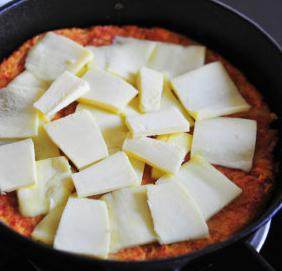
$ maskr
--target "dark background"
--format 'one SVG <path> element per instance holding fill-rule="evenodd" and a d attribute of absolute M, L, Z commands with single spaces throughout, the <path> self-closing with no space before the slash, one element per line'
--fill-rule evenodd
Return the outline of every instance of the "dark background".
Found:
<path fill-rule="evenodd" d="M 227 4 L 232 7 L 246 15 L 258 24 L 276 40 L 282 46 L 282 0 L 221 0 L 220 2 Z M 270 264 L 277 270 L 282 270 L 282 210 L 272 221 L 270 232 L 264 245 L 261 251 L 261 253 Z M 282 70 L 281 75 L 282 77 Z"/>

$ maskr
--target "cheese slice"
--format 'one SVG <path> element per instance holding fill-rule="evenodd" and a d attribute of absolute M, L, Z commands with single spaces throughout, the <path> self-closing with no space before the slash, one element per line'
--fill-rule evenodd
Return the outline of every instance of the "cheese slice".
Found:
<path fill-rule="evenodd" d="M 236 86 L 229 76 L 223 65 L 219 62 L 213 62 L 202 67 L 196 70 L 182 75 L 172 80 L 172 86 L 176 94 L 184 106 L 196 120 L 210 118 L 239 112 L 246 111 L 250 108 L 250 106 L 241 95 Z"/>
<path fill-rule="evenodd" d="M 137 184 L 137 177 L 135 172 L 127 156 L 124 152 L 118 152 L 101 161 L 77 173 L 74 173 L 72 176 L 77 193 L 79 197 L 86 197 L 101 194 Z"/>
<path fill-rule="evenodd" d="M 167 181 L 178 181 L 185 186 L 190 195 L 196 202 L 200 209 L 203 214 L 204 218 L 207 220 L 217 213 L 226 206 L 237 197 L 243 191 L 235 184 L 219 171 L 210 164 L 203 158 L 199 156 L 195 156 L 182 166 L 177 174 L 169 176 L 168 175 L 164 176 L 157 181 L 157 184 L 163 184 Z"/>
<path fill-rule="evenodd" d="M 123 150 L 131 156 L 163 171 L 167 173 L 171 173 L 172 174 L 178 171 L 185 156 L 185 151 L 177 146 L 169 143 L 150 138 L 142 137 L 140 138 L 127 138 L 123 145 Z"/>
<path fill-rule="evenodd" d="M 0 146 L 0 193 L 10 192 L 22 187 L 36 183 L 36 175 L 35 160 L 34 147 L 33 143 L 31 139 L 28 139 Z"/>
<path fill-rule="evenodd" d="M 76 112 L 83 110 L 88 110 L 88 112 L 92 114 L 96 121 L 103 135 L 106 144 L 108 149 L 109 154 L 112 154 L 120 150 L 124 141 L 127 136 L 128 131 L 124 123 L 123 118 L 119 115 L 93 106 L 80 103 L 76 108 Z"/>
<path fill-rule="evenodd" d="M 161 135 L 157 137 L 157 140 L 160 140 L 168 143 L 173 144 L 184 150 L 186 156 L 189 152 L 190 152 L 192 140 L 192 135 L 185 133 L 177 133 L 175 134 L 165 135 Z M 155 168 L 152 168 L 151 174 L 153 179 L 158 179 L 165 174 L 161 171 Z"/>
<path fill-rule="evenodd" d="M 138 185 L 141 185 L 143 179 L 143 175 L 145 167 L 145 163 L 144 162 L 131 157 L 129 159 L 134 170 L 136 174 L 137 178 Z"/>
<path fill-rule="evenodd" d="M 72 114 L 65 117 L 49 123 L 44 126 L 48 134 L 53 141 L 69 158 L 75 165 L 76 167 L 80 169 L 89 165 L 108 156 L 108 152 L 106 144 L 104 140 L 101 132 L 95 120 L 90 113 L 85 110 Z"/>
<path fill-rule="evenodd" d="M 151 68 L 158 71 L 162 72 L 169 78 L 173 78 L 180 75 L 192 70 L 196 69 L 200 67 L 204 64 L 205 58 L 205 47 L 192 45 L 188 46 L 184 46 L 173 44 L 158 42 L 156 46 L 155 50 L 150 59 L 147 65 Z"/>
<path fill-rule="evenodd" d="M 80 101 L 85 102 L 96 105 L 100 107 L 111 111 L 118 112 L 122 111 L 129 102 L 136 96 L 138 92 L 135 88 L 125 81 L 118 77 L 107 72 L 93 68 L 88 71 L 82 78 L 89 83 L 90 87 L 90 91 L 88 92 L 80 98 Z"/>
<path fill-rule="evenodd" d="M 140 100 L 140 108 L 141 112 L 147 113 L 148 112 L 158 111 L 160 109 L 161 103 L 161 99 L 163 88 L 163 75 L 160 73 L 151 69 L 144 67 L 139 71 L 137 82 L 138 88 L 140 92 L 139 98 Z"/>
<path fill-rule="evenodd" d="M 79 199 L 70 197 L 65 208 L 58 227 L 54 242 L 54 248 L 65 251 L 72 252 L 84 255 L 106 258 L 109 252 L 110 240 L 110 227 L 107 207 L 105 202 L 100 200 L 86 199 Z"/>
<path fill-rule="evenodd" d="M 168 244 L 176 242 L 192 240 L 208 236 L 208 227 L 199 208 L 193 199 L 182 185 L 180 182 L 167 182 L 161 185 L 152 185 L 147 188 L 148 204 L 152 215 L 155 232 L 157 233 L 161 244 Z"/>
<path fill-rule="evenodd" d="M 25 64 L 25 68 L 39 78 L 48 81 L 53 81 L 66 70 L 74 74 L 78 73 L 83 67 L 93 59 L 93 54 L 88 50 L 82 46 L 70 39 L 61 35 L 51 32 L 49 32 L 30 50 L 27 56 Z"/>
<path fill-rule="evenodd" d="M 71 173 L 71 169 L 69 163 L 65 157 L 61 156 L 61 157 L 50 158 L 36 162 L 37 180 L 35 184 L 30 186 L 25 187 L 18 189 L 17 194 L 19 205 L 19 210 L 23 216 L 33 217 L 39 215 L 46 214 L 50 210 L 55 207 L 63 203 L 68 197 L 71 194 L 73 187 L 72 179 L 70 177 Z"/>
<path fill-rule="evenodd" d="M 110 49 L 107 70 L 121 77 L 130 82 L 134 82 L 136 74 L 141 67 L 145 66 L 151 55 L 155 47 L 155 42 L 147 43 L 141 42 L 139 43 L 135 43 L 117 44 Z"/>
<path fill-rule="evenodd" d="M 156 241 L 156 235 L 154 231 L 150 211 L 147 202 L 147 194 L 146 185 L 134 188 L 125 188 L 105 195 L 101 198 L 106 201 L 109 211 L 111 230 L 111 239 L 110 252 L 114 253 L 121 249 L 147 244 Z"/>
<path fill-rule="evenodd" d="M 39 122 L 38 133 L 36 137 L 35 135 L 32 139 L 34 143 L 35 153 L 35 159 L 38 160 L 43 160 L 49 158 L 60 156 L 60 152 L 56 145 L 54 144 L 50 138 L 45 130 L 44 125 L 44 123 L 41 119 Z"/>
<path fill-rule="evenodd" d="M 147 113 L 139 116 L 128 116 L 126 119 L 126 123 L 131 133 L 134 137 L 147 136 L 166 134 L 181 132 L 188 132 L 190 127 L 189 123 L 179 111 L 175 108 L 169 108 L 171 109 L 163 110 L 156 112 Z"/>
<path fill-rule="evenodd" d="M 104 46 L 86 46 L 85 48 L 92 52 L 94 56 L 93 60 L 90 64 L 90 68 L 98 68 L 102 70 L 104 70 L 107 68 L 109 57 L 110 52 L 114 45 L 106 45 Z"/>
<path fill-rule="evenodd" d="M 60 219 L 64 209 L 65 205 L 59 205 L 54 208 L 38 223 L 34 229 L 31 234 L 32 239 L 42 242 L 48 245 L 52 245 L 53 244 L 58 225 L 59 225 Z"/>
<path fill-rule="evenodd" d="M 34 136 L 37 134 L 38 128 L 38 116 L 35 110 L 32 105 L 43 93 L 46 86 L 45 83 L 37 79 L 29 72 L 25 71 L 19 75 L 12 81 L 8 84 L 6 88 L 0 90 L 0 138 L 22 138 Z"/>
<path fill-rule="evenodd" d="M 192 156 L 199 154 L 207 159 L 211 163 L 227 167 L 239 169 L 249 172 L 252 167 L 254 154 L 255 150 L 257 130 L 257 125 L 256 121 L 252 120 L 237 118 L 229 118 L 221 117 L 207 120 L 197 121 L 195 127 L 191 152 Z"/>
<path fill-rule="evenodd" d="M 179 110 L 188 121 L 189 122 L 191 127 L 195 126 L 194 125 L 194 120 L 176 97 L 172 91 L 168 82 L 165 82 L 161 100 L 161 110 L 169 109 L 169 108 L 173 107 Z"/>
<path fill-rule="evenodd" d="M 34 107 L 43 113 L 49 119 L 54 116 L 54 114 L 76 100 L 90 90 L 89 84 L 83 80 L 67 71 L 66 71 L 58 77 L 41 97 L 39 100 L 34 103 Z"/>

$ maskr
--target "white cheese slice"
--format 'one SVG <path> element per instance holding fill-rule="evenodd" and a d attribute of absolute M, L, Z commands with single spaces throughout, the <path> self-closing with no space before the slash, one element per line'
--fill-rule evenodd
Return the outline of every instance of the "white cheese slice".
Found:
<path fill-rule="evenodd" d="M 175 96 L 170 87 L 167 81 L 165 84 L 164 82 L 164 87 L 161 100 L 161 109 L 163 110 L 168 109 L 172 107 L 177 108 L 185 117 L 189 122 L 191 127 L 195 126 L 194 125 L 194 120 L 180 102 Z"/>
<path fill-rule="evenodd" d="M 133 43 L 117 44 L 110 49 L 107 70 L 131 82 L 135 82 L 135 76 L 139 69 L 145 66 L 151 55 L 155 47 L 154 41 L 149 43 L 142 42 L 138 43 Z"/>
<path fill-rule="evenodd" d="M 128 131 L 124 123 L 122 116 L 113 113 L 93 106 L 80 103 L 76 108 L 76 112 L 83 110 L 88 110 L 92 114 L 101 130 L 106 144 L 108 149 L 109 154 L 112 154 L 120 150 L 124 141 L 127 136 Z"/>
<path fill-rule="evenodd" d="M 109 211 L 111 230 L 111 239 L 110 252 L 114 253 L 121 249 L 151 243 L 156 241 L 156 235 L 154 231 L 150 211 L 147 202 L 147 194 L 146 185 L 134 188 L 125 188 L 105 195 L 101 198 L 106 201 Z"/>
<path fill-rule="evenodd" d="M 188 46 L 184 46 L 173 44 L 158 42 L 154 51 L 148 63 L 148 67 L 158 71 L 162 72 L 169 78 L 173 78 L 180 75 L 192 70 L 196 69 L 200 67 L 204 64 L 205 58 L 205 47 L 201 46 L 196 46 L 192 45 Z"/>
<path fill-rule="evenodd" d="M 62 109 L 79 98 L 90 90 L 89 84 L 85 81 L 67 71 L 66 71 L 58 77 L 51 85 L 47 90 L 41 97 L 39 100 L 34 103 L 34 107 L 43 113 L 49 119 L 53 117 L 55 113 Z"/>
<path fill-rule="evenodd" d="M 33 231 L 31 235 L 32 239 L 42 242 L 49 245 L 52 245 L 54 240 L 58 225 L 59 225 L 60 219 L 64 209 L 65 205 L 60 205 L 53 208 L 36 226 Z"/>
<path fill-rule="evenodd" d="M 90 113 L 85 110 L 72 114 L 65 117 L 49 123 L 44 126 L 48 134 L 53 141 L 69 158 L 75 165 L 79 169 L 91 164 L 108 156 L 108 152 L 106 144 L 104 140 L 101 132 L 95 120 Z"/>
<path fill-rule="evenodd" d="M 167 181 L 180 181 L 185 187 L 188 191 L 190 196 L 195 200 L 200 209 L 203 214 L 204 218 L 207 220 L 217 213 L 223 208 L 236 198 L 242 191 L 242 190 L 224 175 L 201 157 L 199 156 L 195 156 L 182 166 L 177 174 L 169 176 L 168 175 L 164 176 L 157 181 L 157 184 L 163 184 Z"/>
<path fill-rule="evenodd" d="M 137 85 L 139 90 L 140 108 L 141 112 L 147 113 L 148 112 L 158 111 L 160 109 L 161 103 L 161 99 L 163 88 L 163 75 L 160 73 L 146 67 L 143 67 L 139 72 L 137 80 Z"/>
<path fill-rule="evenodd" d="M 90 68 L 98 68 L 102 70 L 105 70 L 107 66 L 109 57 L 110 51 L 114 45 L 106 45 L 104 46 L 86 46 L 85 48 L 92 52 L 94 56 L 93 60 L 90 64 Z"/>
<path fill-rule="evenodd" d="M 199 208 L 193 199 L 181 184 L 181 182 L 165 182 L 161 185 L 152 185 L 147 188 L 148 203 L 153 220 L 154 228 L 159 238 L 159 242 L 162 244 L 168 244 L 176 242 L 185 241 L 202 238 L 208 236 L 208 227 Z"/>
<path fill-rule="evenodd" d="M 44 123 L 41 119 L 39 122 L 38 133 L 36 137 L 35 135 L 32 139 L 34 143 L 35 153 L 35 159 L 38 160 L 43 160 L 49 158 L 60 156 L 60 152 L 58 148 L 52 141 L 45 130 L 44 125 Z"/>
<path fill-rule="evenodd" d="M 79 199 L 70 197 L 65 208 L 58 227 L 54 242 L 54 248 L 65 251 L 72 252 L 84 255 L 106 258 L 109 252 L 110 240 L 110 227 L 107 207 L 105 202 L 100 200 L 86 199 Z"/>
<path fill-rule="evenodd" d="M 125 81 L 118 77 L 107 72 L 93 68 L 88 71 L 82 78 L 89 83 L 90 87 L 90 91 L 88 92 L 80 98 L 81 101 L 96 105 L 103 108 L 116 112 L 122 111 L 129 102 L 136 96 L 138 92 L 135 88 Z"/>
<path fill-rule="evenodd" d="M 126 123 L 131 133 L 134 137 L 147 136 L 175 133 L 182 132 L 188 132 L 190 127 L 189 123 L 181 113 L 180 111 L 175 108 L 170 108 L 170 109 L 154 112 L 148 113 L 138 116 L 128 116 L 126 119 Z"/>
<path fill-rule="evenodd" d="M 97 163 L 77 173 L 74 173 L 72 176 L 77 193 L 79 197 L 84 197 L 101 194 L 137 184 L 137 177 L 135 172 L 127 156 L 124 152 L 118 152 Z"/>
<path fill-rule="evenodd" d="M 37 176 L 37 180 L 35 184 L 30 186 L 25 187 L 18 189 L 17 194 L 19 205 L 19 210 L 23 216 L 33 217 L 39 215 L 46 214 L 50 210 L 66 201 L 66 200 L 71 193 L 73 188 L 72 178 L 70 177 L 71 173 L 71 169 L 69 164 L 67 160 L 64 156 L 37 161 L 36 164 Z"/>
<path fill-rule="evenodd" d="M 37 79 L 29 72 L 25 71 L 19 75 L 12 81 L 8 84 L 6 88 L 0 90 L 0 138 L 22 138 L 34 136 L 37 134 L 38 126 L 38 116 L 35 110 L 32 105 L 43 93 L 45 87 L 46 87 L 45 83 Z"/>
<path fill-rule="evenodd" d="M 185 151 L 177 146 L 169 143 L 150 138 L 142 137 L 138 138 L 127 138 L 123 145 L 123 150 L 133 157 L 137 159 L 145 162 L 153 167 L 155 167 L 167 173 L 171 173 L 172 174 L 178 171 L 185 156 Z"/>
<path fill-rule="evenodd" d="M 223 65 L 219 62 L 213 62 L 198 69 L 175 78 L 171 81 L 173 89 L 184 106 L 196 120 L 215 117 L 223 115 L 231 114 L 243 111 L 247 111 L 250 107 L 250 106 L 241 95 L 236 86 L 229 76 Z"/>
<path fill-rule="evenodd" d="M 88 50 L 82 46 L 68 38 L 61 35 L 49 32 L 30 50 L 27 56 L 25 64 L 26 69 L 38 77 L 44 80 L 49 81 L 53 81 L 66 70 L 74 74 L 78 73 L 83 67 L 93 59 L 93 54 Z"/>
<path fill-rule="evenodd" d="M 197 121 L 195 125 L 191 154 L 193 156 L 198 154 L 206 158 L 210 163 L 243 170 L 249 172 L 252 167 L 254 154 L 255 150 L 257 130 L 257 125 L 256 121 L 252 120 L 237 118 L 229 118 L 221 117 L 212 119 Z"/>
<path fill-rule="evenodd" d="M 178 133 L 174 134 L 166 135 L 161 135 L 157 137 L 157 140 L 160 140 L 168 143 L 173 144 L 184 150 L 185 154 L 185 156 L 190 152 L 192 140 L 192 135 L 191 135 L 187 133 Z M 164 173 L 156 168 L 152 168 L 151 173 L 152 178 L 157 179 L 159 179 Z"/>
<path fill-rule="evenodd" d="M 28 139 L 0 146 L 0 192 L 10 192 L 22 187 L 36 183 L 36 175 L 35 160 L 34 147 L 33 143 L 31 139 Z"/>
<path fill-rule="evenodd" d="M 143 175 L 145 167 L 145 163 L 144 162 L 131 157 L 129 159 L 134 170 L 136 174 L 137 178 L 138 185 L 141 185 L 143 179 Z"/>

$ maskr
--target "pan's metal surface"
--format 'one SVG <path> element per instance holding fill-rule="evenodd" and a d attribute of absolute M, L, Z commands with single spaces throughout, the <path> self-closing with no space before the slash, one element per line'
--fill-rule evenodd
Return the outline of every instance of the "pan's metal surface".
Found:
<path fill-rule="evenodd" d="M 162 26 L 181 33 L 186 34 L 220 53 L 246 74 L 249 80 L 260 89 L 274 112 L 282 119 L 282 104 L 281 51 L 279 45 L 263 30 L 244 16 L 226 6 L 215 1 L 199 0 L 176 0 L 172 1 L 154 0 L 119 0 L 105 0 L 101 1 L 85 0 L 76 1 L 62 0 L 20 0 L 11 2 L 0 9 L 0 60 L 8 55 L 19 45 L 27 39 L 41 32 L 57 28 L 76 26 L 87 26 L 97 24 L 136 24 L 146 26 Z M 43 262 L 50 265 L 55 262 L 57 266 L 62 266 L 71 270 L 83 264 L 84 271 L 94 269 L 103 270 L 163 270 L 175 267 L 180 267 L 191 261 L 202 259 L 210 254 L 245 238 L 257 230 L 270 220 L 280 208 L 282 196 L 282 179 L 278 173 L 277 186 L 264 213 L 255 221 L 237 234 L 222 243 L 218 243 L 196 252 L 178 257 L 159 260 L 125 262 L 110 260 L 98 260 L 69 253 L 56 251 L 47 246 L 37 243 L 14 232 L 0 223 L 0 236 L 1 240 L 19 248 L 36 262 Z M 275 155 L 278 162 L 281 158 L 281 142 L 280 141 Z M 275 128 L 282 132 L 282 124 L 280 120 L 275 123 Z"/>

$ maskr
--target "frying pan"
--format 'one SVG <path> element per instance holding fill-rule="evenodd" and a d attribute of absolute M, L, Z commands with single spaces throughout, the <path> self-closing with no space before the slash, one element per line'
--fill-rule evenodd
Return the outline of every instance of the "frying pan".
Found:
<path fill-rule="evenodd" d="M 6 57 L 22 43 L 36 34 L 52 29 L 77 26 L 85 27 L 97 24 L 115 24 L 119 25 L 132 24 L 143 26 L 161 26 L 188 36 L 204 44 L 221 54 L 242 71 L 253 84 L 261 91 L 272 110 L 280 117 L 274 125 L 281 135 L 282 129 L 282 88 L 282 72 L 281 50 L 273 39 L 253 22 L 229 8 L 215 1 L 201 0 L 100 0 L 81 0 L 77 1 L 65 0 L 22 0 L 13 1 L 0 9 L 0 60 Z M 51 270 L 169 270 L 180 270 L 184 266 L 189 266 L 191 270 L 196 269 L 202 264 L 208 263 L 217 256 L 224 258 L 224 262 L 228 261 L 229 254 L 234 255 L 230 260 L 233 267 L 239 265 L 244 268 L 244 260 L 248 259 L 250 261 L 255 258 L 256 267 L 251 270 L 272 270 L 270 266 L 245 244 L 246 238 L 267 222 L 279 209 L 282 199 L 282 187 L 281 168 L 279 166 L 275 189 L 264 211 L 254 222 L 226 241 L 218 243 L 196 252 L 177 257 L 160 260 L 149 261 L 127 262 L 93 259 L 65 252 L 57 251 L 21 236 L 0 223 L 0 232 L 1 246 L 10 247 L 15 251 L 22 253 L 38 265 Z M 275 153 L 276 161 L 280 161 L 281 155 L 281 140 Z M 230 265 L 225 267 L 230 269 Z"/>

